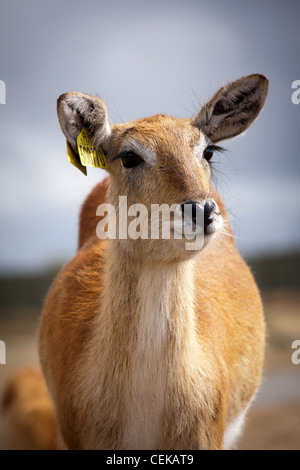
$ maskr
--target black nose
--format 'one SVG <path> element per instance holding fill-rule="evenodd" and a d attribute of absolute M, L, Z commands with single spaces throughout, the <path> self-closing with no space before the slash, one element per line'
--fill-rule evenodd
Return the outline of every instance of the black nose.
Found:
<path fill-rule="evenodd" d="M 182 204 L 181 203 L 182 212 L 182 216 L 190 218 L 191 216 L 194 227 L 197 225 L 199 226 L 202 225 L 205 234 L 206 232 L 207 234 L 209 225 L 213 222 L 214 218 L 214 213 L 216 210 L 216 203 L 212 199 L 208 199 L 205 203 L 204 206 L 194 201 L 188 201 Z"/>
<path fill-rule="evenodd" d="M 198 217 L 198 224 L 199 222 L 199 221 L 203 220 L 203 210 L 200 205 L 200 204 L 194 201 L 188 201 L 182 204 L 181 205 L 183 218 L 185 215 L 185 210 L 187 210 L 188 208 L 187 214 L 192 217 L 192 221 L 195 225 Z M 200 219 L 200 218 L 202 214 L 202 219 Z"/>
<path fill-rule="evenodd" d="M 216 205 L 214 201 L 213 200 L 209 200 L 205 203 L 204 208 L 204 232 L 207 232 L 207 229 L 209 225 L 213 222 L 213 213 L 216 208 Z"/>

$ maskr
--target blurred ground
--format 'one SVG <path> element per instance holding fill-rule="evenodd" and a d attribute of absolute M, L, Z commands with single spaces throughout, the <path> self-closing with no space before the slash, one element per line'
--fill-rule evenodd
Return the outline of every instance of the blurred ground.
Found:
<path fill-rule="evenodd" d="M 3 390 L 7 382 L 15 372 L 25 366 L 35 365 L 39 365 L 37 346 L 37 337 L 38 313 L 35 309 L 21 309 L 11 309 L 4 311 L 0 317 L 0 339 L 6 343 L 6 365 L 0 364 L 0 402 Z M 9 443 L 3 427 L 2 418 L 0 413 L 0 450 L 9 449 Z"/>
<path fill-rule="evenodd" d="M 268 333 L 264 378 L 261 388 L 253 405 L 248 414 L 243 436 L 239 442 L 238 449 L 265 450 L 269 449 L 276 450 L 300 449 L 300 366 L 293 365 L 291 361 L 292 350 L 291 345 L 295 339 L 300 339 L 300 290 L 293 290 L 275 289 L 263 295 Z M 38 312 L 34 309 L 12 309 L 6 311 L 0 318 L 0 339 L 5 341 L 7 350 L 6 365 L 0 365 L 0 395 L 8 379 L 14 371 L 25 365 L 38 365 L 38 360 L 36 340 L 36 332 L 38 321 Z M 0 422 L 0 449 L 6 448 L 5 436 Z"/>
<path fill-rule="evenodd" d="M 300 450 L 300 365 L 293 365 L 291 358 L 292 354 L 295 350 L 290 347 L 295 338 L 300 340 L 300 290 L 293 290 L 275 289 L 263 295 L 268 335 L 267 342 L 264 378 L 259 392 L 253 405 L 248 414 L 243 436 L 238 445 L 238 449 L 245 450 Z"/>

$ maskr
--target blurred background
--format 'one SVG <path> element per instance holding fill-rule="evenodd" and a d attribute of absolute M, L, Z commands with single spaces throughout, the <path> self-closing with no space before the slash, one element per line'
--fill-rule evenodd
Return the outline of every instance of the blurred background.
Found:
<path fill-rule="evenodd" d="M 300 449 L 300 366 L 292 363 L 292 342 L 300 337 L 300 171 L 299 142 L 300 105 L 292 103 L 292 83 L 300 78 L 300 39 L 299 26 L 300 4 L 298 0 L 272 1 L 212 0 L 208 1 L 178 0 L 126 1 L 78 0 L 0 0 L 0 79 L 6 84 L 6 103 L 0 106 L 0 338 L 6 345 L 6 364 L 0 364 L 0 393 L 14 370 L 28 364 L 37 364 L 36 328 L 44 297 L 58 269 L 76 252 L 78 213 L 82 202 L 93 186 L 105 176 L 104 170 L 90 168 L 86 177 L 67 162 L 65 141 L 58 124 L 56 113 L 56 99 L 62 92 L 74 90 L 99 95 L 107 104 L 111 122 L 122 122 L 158 113 L 165 113 L 180 117 L 195 116 L 211 95 L 227 82 L 252 73 L 264 73 L 270 81 L 269 96 L 264 111 L 243 137 L 223 143 L 228 152 L 214 158 L 214 181 L 230 212 L 238 247 L 251 266 L 261 291 L 265 306 L 268 340 L 263 384 L 247 420 L 244 436 L 239 444 L 239 449 Z M 0 421 L 0 448 L 5 448 L 5 436 Z"/>

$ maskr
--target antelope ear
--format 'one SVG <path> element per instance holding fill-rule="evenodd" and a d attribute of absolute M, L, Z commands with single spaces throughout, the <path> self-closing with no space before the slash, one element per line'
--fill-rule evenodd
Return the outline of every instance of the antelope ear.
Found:
<path fill-rule="evenodd" d="M 58 98 L 57 105 L 57 112 L 60 125 L 63 132 L 71 148 L 75 154 L 78 154 L 77 149 L 77 138 L 82 128 L 85 127 L 88 131 L 94 145 L 97 146 L 102 146 L 109 137 L 111 132 L 107 114 L 107 109 L 105 104 L 101 99 L 96 96 L 92 96 L 77 92 L 68 92 L 63 94 Z"/>
<path fill-rule="evenodd" d="M 237 136 L 246 130 L 258 116 L 262 109 L 266 100 L 268 89 L 268 80 L 262 75 L 254 74 L 242 78 L 228 84 L 222 88 L 212 97 L 208 103 L 204 105 L 194 121 L 194 124 L 201 129 L 210 140 L 214 143 Z"/>

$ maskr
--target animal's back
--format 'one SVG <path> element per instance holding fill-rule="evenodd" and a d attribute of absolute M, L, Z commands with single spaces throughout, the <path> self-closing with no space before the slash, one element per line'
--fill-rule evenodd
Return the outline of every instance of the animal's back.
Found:
<path fill-rule="evenodd" d="M 45 381 L 41 371 L 36 368 L 29 367 L 17 371 L 6 386 L 2 399 L 2 413 L 1 426 L 5 435 L 7 449 L 12 450 L 28 450 L 32 449 L 43 450 L 52 450 L 56 448 L 56 423 L 54 406 L 46 387 Z"/>
<path fill-rule="evenodd" d="M 96 218 L 96 210 L 99 205 L 105 203 L 109 182 L 109 178 L 107 177 L 95 186 L 85 200 L 81 208 L 80 215 L 79 228 L 78 247 L 79 250 L 89 238 L 94 238 L 96 235 L 96 222 L 101 220 L 101 216 Z"/>

